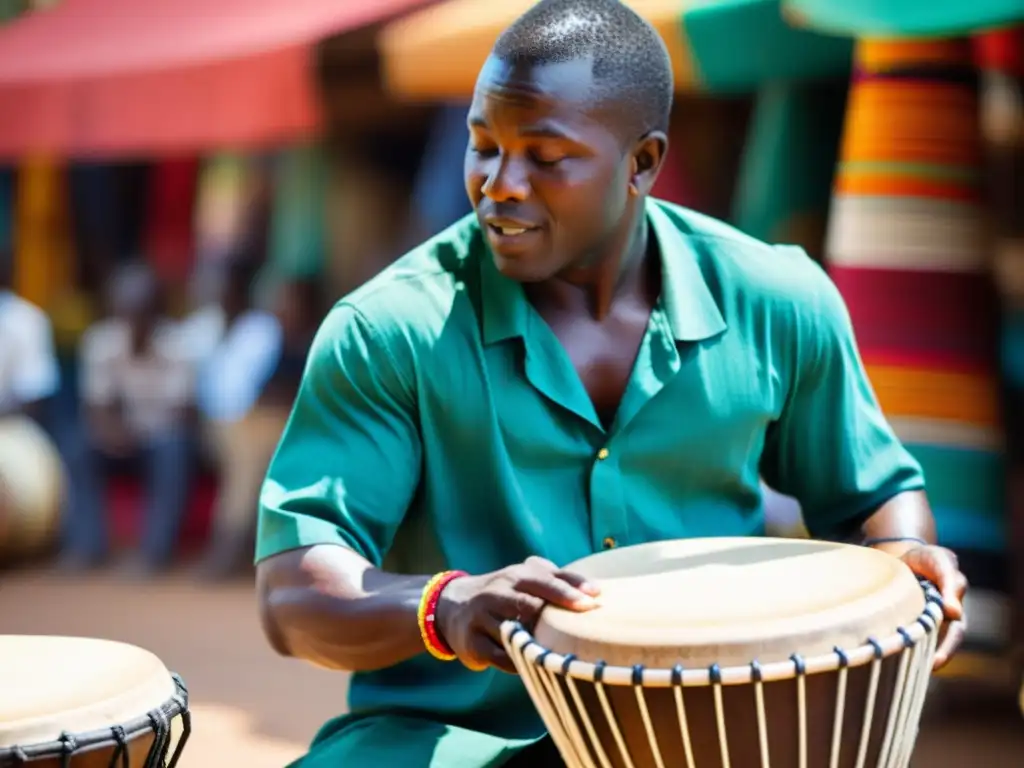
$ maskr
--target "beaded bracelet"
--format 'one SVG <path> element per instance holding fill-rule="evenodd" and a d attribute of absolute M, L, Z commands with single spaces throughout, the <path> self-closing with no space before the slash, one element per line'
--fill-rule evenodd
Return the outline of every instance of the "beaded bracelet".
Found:
<path fill-rule="evenodd" d="M 463 571 L 444 571 L 432 577 L 423 590 L 419 605 L 417 617 L 421 636 L 426 649 L 433 657 L 442 661 L 455 661 L 456 656 L 440 636 L 436 628 L 436 609 L 443 589 L 454 579 L 469 575 Z"/>

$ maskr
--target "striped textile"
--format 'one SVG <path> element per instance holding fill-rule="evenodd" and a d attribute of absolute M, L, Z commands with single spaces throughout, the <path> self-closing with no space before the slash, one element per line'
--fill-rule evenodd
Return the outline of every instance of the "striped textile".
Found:
<path fill-rule="evenodd" d="M 1009 472 L 1008 538 L 1013 572 L 1012 602 L 1016 607 L 1013 631 L 1016 644 L 1024 650 L 1024 24 L 977 35 L 973 40 L 977 65 L 982 77 L 982 131 L 987 162 L 991 216 L 995 233 L 995 275 L 1002 302 L 1002 368 L 1004 388 Z"/>
<path fill-rule="evenodd" d="M 991 284 L 984 218 L 983 168 L 979 130 L 977 78 L 969 40 L 866 40 L 858 41 L 826 249 L 831 275 L 846 299 L 867 369 L 880 402 L 897 432 L 924 467 L 942 542 L 953 547 L 998 551 L 1004 549 L 1003 434 L 997 368 L 999 316 Z"/>

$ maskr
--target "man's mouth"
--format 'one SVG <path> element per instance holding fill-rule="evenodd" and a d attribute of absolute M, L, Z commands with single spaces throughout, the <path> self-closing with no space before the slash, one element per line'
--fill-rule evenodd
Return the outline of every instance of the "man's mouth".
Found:
<path fill-rule="evenodd" d="M 516 226 L 505 226 L 493 224 L 488 224 L 489 229 L 496 234 L 505 237 L 514 237 L 524 234 L 533 230 L 534 228 L 530 227 Z"/>

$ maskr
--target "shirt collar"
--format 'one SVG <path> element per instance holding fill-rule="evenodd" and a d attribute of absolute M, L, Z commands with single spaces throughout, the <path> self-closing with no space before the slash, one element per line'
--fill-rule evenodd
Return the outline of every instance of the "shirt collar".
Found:
<path fill-rule="evenodd" d="M 675 221 L 660 201 L 648 199 L 646 203 L 646 216 L 658 241 L 662 262 L 662 295 L 659 303 L 667 318 L 676 341 L 698 341 L 712 337 L 726 329 L 726 322 L 701 270 L 693 240 L 688 234 L 685 223 Z M 527 300 L 521 284 L 504 276 L 498 271 L 482 233 L 477 226 L 474 245 L 480 254 L 482 295 L 483 339 L 488 344 L 526 335 L 528 312 Z"/>

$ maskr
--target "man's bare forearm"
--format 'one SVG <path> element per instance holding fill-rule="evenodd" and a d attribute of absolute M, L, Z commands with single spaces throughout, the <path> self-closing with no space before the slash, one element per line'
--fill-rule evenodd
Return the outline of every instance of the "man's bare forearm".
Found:
<path fill-rule="evenodd" d="M 340 546 L 322 545 L 284 553 L 261 563 L 258 568 L 258 589 L 264 630 L 270 642 L 279 653 L 334 670 L 365 671 L 385 668 L 419 655 L 424 649 L 417 621 L 418 605 L 429 576 L 402 576 L 385 573 L 354 552 Z"/>
<path fill-rule="evenodd" d="M 924 491 L 907 491 L 894 496 L 879 508 L 863 525 L 861 531 L 863 538 L 867 540 L 893 540 L 875 545 L 877 548 L 898 556 L 919 545 L 919 540 L 933 545 L 937 540 L 935 521 L 928 501 Z"/>

